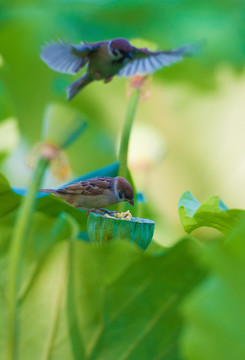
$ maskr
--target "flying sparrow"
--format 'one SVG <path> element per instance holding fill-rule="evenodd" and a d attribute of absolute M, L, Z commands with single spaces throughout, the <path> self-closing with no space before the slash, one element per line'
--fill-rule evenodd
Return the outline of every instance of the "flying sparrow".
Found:
<path fill-rule="evenodd" d="M 57 190 L 47 189 L 43 189 L 39 190 L 40 192 L 51 193 L 61 198 L 68 203 L 74 207 L 88 211 L 99 209 L 121 202 L 127 202 L 134 206 L 134 193 L 132 188 L 129 182 L 122 177 L 118 177 L 120 176 L 114 178 L 110 177 L 98 177 L 74 183 L 67 186 L 63 188 Z"/>
<path fill-rule="evenodd" d="M 182 60 L 183 56 L 190 55 L 194 53 L 200 48 L 200 44 L 187 45 L 173 50 L 152 52 L 146 48 L 137 48 L 133 46 L 125 39 L 121 38 L 93 43 L 84 42 L 77 45 L 66 43 L 62 41 L 49 43 L 42 48 L 41 59 L 52 69 L 59 72 L 74 75 L 83 67 L 87 64 L 87 70 L 83 76 L 67 87 L 67 100 L 71 100 L 79 91 L 91 82 L 95 80 L 104 80 L 105 83 L 110 82 L 115 75 L 124 77 L 133 76 L 136 74 L 143 75 L 152 73 L 159 69 Z"/>

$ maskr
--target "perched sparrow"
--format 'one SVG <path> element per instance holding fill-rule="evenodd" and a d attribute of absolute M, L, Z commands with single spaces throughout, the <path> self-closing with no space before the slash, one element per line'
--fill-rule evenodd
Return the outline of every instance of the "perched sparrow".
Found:
<path fill-rule="evenodd" d="M 139 48 L 133 47 L 126 39 L 120 38 L 94 43 L 88 43 L 84 42 L 78 45 L 68 44 L 62 41 L 58 42 L 51 42 L 42 48 L 41 58 L 50 68 L 61 73 L 76 74 L 81 68 L 87 64 L 87 70 L 83 76 L 70 85 L 67 89 L 67 100 L 71 100 L 81 89 L 94 80 L 104 80 L 107 84 L 115 75 L 127 77 L 137 74 L 141 75 L 150 74 L 161 68 L 182 60 L 183 56 L 191 54 L 200 48 L 200 44 L 187 45 L 170 51 L 160 51 L 154 52 L 150 51 L 146 48 Z"/>
<path fill-rule="evenodd" d="M 127 202 L 134 206 L 134 193 L 132 188 L 128 181 L 123 178 L 118 176 L 114 178 L 108 177 L 98 177 L 74 183 L 63 188 L 57 190 L 47 189 L 40 189 L 41 192 L 51 193 L 61 198 L 68 203 L 73 206 L 88 211 L 92 209 L 98 209 L 115 204 L 119 202 Z"/>

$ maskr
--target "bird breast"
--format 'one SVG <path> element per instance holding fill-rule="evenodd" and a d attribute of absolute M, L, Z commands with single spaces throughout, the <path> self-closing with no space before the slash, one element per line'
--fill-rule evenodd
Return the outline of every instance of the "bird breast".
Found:
<path fill-rule="evenodd" d="M 116 75 L 122 67 L 122 63 L 115 61 L 114 60 L 114 59 L 108 51 L 107 44 L 108 43 L 104 43 L 98 50 L 98 51 L 92 54 L 88 65 L 88 70 L 89 74 L 96 78 L 98 81 L 98 74 L 100 75 L 101 79 L 107 79 L 108 77 Z"/>

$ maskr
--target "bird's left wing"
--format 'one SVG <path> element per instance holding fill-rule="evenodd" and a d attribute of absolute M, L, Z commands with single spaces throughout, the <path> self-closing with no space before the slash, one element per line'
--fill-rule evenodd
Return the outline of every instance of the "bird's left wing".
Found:
<path fill-rule="evenodd" d="M 92 196 L 99 195 L 103 194 L 105 190 L 106 191 L 112 189 L 112 180 L 111 178 L 103 177 L 101 178 L 99 177 L 74 183 L 73 183 L 63 188 L 58 190 L 57 192 L 68 194 L 83 195 L 88 195 Z"/>
<path fill-rule="evenodd" d="M 64 73 L 71 74 L 75 74 L 87 63 L 89 54 L 96 49 L 100 45 L 91 46 L 94 44 L 89 44 L 85 43 L 77 45 L 71 44 L 66 43 L 62 41 L 57 42 L 52 42 L 45 45 L 42 49 L 41 55 L 41 59 L 52 69 L 59 72 Z"/>
<path fill-rule="evenodd" d="M 143 75 L 150 74 L 161 68 L 165 67 L 182 60 L 184 56 L 188 56 L 197 53 L 201 46 L 201 44 L 190 44 L 173 50 L 167 51 L 160 51 L 154 52 L 150 51 L 146 48 L 142 49 L 133 48 L 133 59 L 128 61 L 119 72 L 117 75 L 124 77 L 133 76 L 136 74 Z"/>

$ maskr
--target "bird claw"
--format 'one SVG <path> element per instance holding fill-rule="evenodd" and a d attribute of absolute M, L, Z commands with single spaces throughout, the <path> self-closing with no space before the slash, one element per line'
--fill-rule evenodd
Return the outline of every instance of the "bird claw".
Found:
<path fill-rule="evenodd" d="M 102 78 L 102 76 L 100 72 L 99 71 L 95 71 L 95 77 L 97 80 L 101 80 Z"/>
<path fill-rule="evenodd" d="M 105 84 L 111 81 L 112 81 L 113 77 L 114 76 L 111 76 L 107 77 L 104 81 Z"/>
<path fill-rule="evenodd" d="M 112 211 L 105 209 L 100 209 L 100 210 L 109 215 L 117 213 L 117 211 Z"/>
<path fill-rule="evenodd" d="M 97 213 L 101 213 L 100 209 L 93 208 L 91 209 L 85 209 L 87 210 L 87 214 L 86 217 L 88 217 L 91 212 Z"/>
<path fill-rule="evenodd" d="M 105 214 L 112 215 L 118 212 L 116 211 L 111 211 L 106 209 L 102 209 L 92 208 L 93 209 L 88 209 L 88 212 L 87 217 L 89 216 L 90 212 L 92 212 L 100 214 Z"/>
<path fill-rule="evenodd" d="M 106 209 L 92 208 L 91 209 L 85 208 L 80 207 L 80 209 L 87 211 L 87 213 L 86 217 L 88 217 L 91 212 L 102 214 L 105 213 L 110 215 L 111 214 L 117 213 L 117 211 L 111 211 Z"/>

